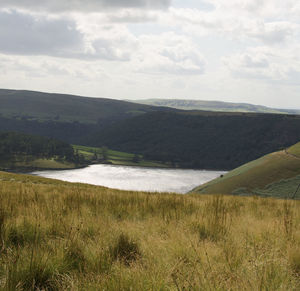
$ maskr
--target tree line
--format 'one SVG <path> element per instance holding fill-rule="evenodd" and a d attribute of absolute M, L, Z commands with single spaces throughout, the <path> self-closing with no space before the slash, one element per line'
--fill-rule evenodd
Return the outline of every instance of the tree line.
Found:
<path fill-rule="evenodd" d="M 72 146 L 66 142 L 50 138 L 13 132 L 0 132 L 0 160 L 6 160 L 15 155 L 25 155 L 30 156 L 47 158 L 56 157 L 60 159 L 64 159 L 67 161 L 76 161 L 76 156 Z"/>

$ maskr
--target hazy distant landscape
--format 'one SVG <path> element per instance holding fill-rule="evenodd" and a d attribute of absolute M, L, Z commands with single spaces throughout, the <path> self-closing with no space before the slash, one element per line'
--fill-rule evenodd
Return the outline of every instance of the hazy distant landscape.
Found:
<path fill-rule="evenodd" d="M 241 112 L 264 113 L 292 114 L 300 114 L 300 110 L 294 109 L 282 109 L 270 108 L 265 106 L 249 104 L 245 103 L 238 103 L 215 101 L 194 100 L 184 99 L 147 99 L 143 100 L 133 100 L 133 102 L 141 104 L 157 106 L 165 106 L 178 109 L 187 110 L 199 110 L 210 111 L 233 112 Z"/>

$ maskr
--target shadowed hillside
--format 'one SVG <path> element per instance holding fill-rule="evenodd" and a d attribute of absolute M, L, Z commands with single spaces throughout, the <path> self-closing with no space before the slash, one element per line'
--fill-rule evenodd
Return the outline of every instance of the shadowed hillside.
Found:
<path fill-rule="evenodd" d="M 105 98 L 92 98 L 70 95 L 45 93 L 33 91 L 9 90 L 0 89 L 0 114 L 4 117 L 12 117 L 24 120 L 54 121 L 63 122 L 74 122 L 100 124 L 123 119 L 138 115 L 147 112 L 165 110 L 172 110 L 165 108 L 161 108 Z"/>
<path fill-rule="evenodd" d="M 290 115 L 266 114 L 226 113 L 207 112 L 195 111 L 196 112 L 172 113 L 158 112 L 150 113 L 127 120 L 104 129 L 92 137 L 90 142 L 99 146 L 106 145 L 110 148 L 117 150 L 142 154 L 149 159 L 170 162 L 181 167 L 209 169 L 232 169 L 265 154 L 281 149 L 297 142 L 300 138 L 300 116 Z"/>
<path fill-rule="evenodd" d="M 162 162 L 168 165 L 186 168 L 215 169 L 232 169 L 266 154 L 288 146 L 300 140 L 300 116 L 296 115 L 194 111 L 182 111 L 174 109 L 136 104 L 122 101 L 108 99 L 86 98 L 76 96 L 25 91 L 0 90 L 0 131 L 16 131 L 59 139 L 69 143 L 98 147 L 106 146 L 113 150 L 143 155 L 145 159 Z"/>

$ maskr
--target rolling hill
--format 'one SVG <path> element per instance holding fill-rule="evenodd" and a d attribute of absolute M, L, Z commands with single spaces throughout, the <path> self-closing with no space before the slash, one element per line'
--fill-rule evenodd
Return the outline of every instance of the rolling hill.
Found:
<path fill-rule="evenodd" d="M 157 106 L 165 106 L 178 109 L 185 110 L 202 110 L 211 111 L 234 112 L 243 112 L 266 113 L 289 114 L 300 114 L 300 110 L 282 109 L 269 108 L 269 107 L 244 103 L 237 103 L 217 101 L 192 100 L 179 99 L 147 99 L 143 100 L 130 100 L 135 103 Z"/>
<path fill-rule="evenodd" d="M 79 122 L 85 124 L 101 124 L 124 119 L 151 111 L 172 110 L 172 109 L 139 104 L 123 101 L 105 98 L 93 98 L 62 94 L 55 94 L 32 91 L 18 90 L 12 90 L 0 89 L 0 113 L 2 117 L 17 118 L 23 120 L 53 121 L 60 122 Z"/>
<path fill-rule="evenodd" d="M 92 98 L 62 94 L 54 94 L 32 91 L 0 89 L 0 131 L 14 131 L 60 139 L 70 143 L 87 145 L 86 141 L 88 136 L 92 135 L 100 128 L 105 127 L 111 124 L 139 115 L 154 111 L 174 111 L 175 109 L 137 104 L 128 102 L 104 98 Z"/>
<path fill-rule="evenodd" d="M 300 182 L 300 143 L 299 143 L 287 149 L 269 154 L 235 169 L 224 175 L 212 181 L 195 188 L 192 192 L 204 194 L 213 194 L 218 193 L 222 194 L 245 195 L 249 195 L 268 196 L 286 198 L 293 198 L 300 199 L 300 191 L 297 192 Z"/>

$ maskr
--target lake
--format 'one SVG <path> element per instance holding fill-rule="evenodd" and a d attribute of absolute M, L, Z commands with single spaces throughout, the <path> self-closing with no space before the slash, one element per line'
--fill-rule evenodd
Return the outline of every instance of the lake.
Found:
<path fill-rule="evenodd" d="M 217 177 L 226 172 L 222 171 L 193 170 L 187 169 L 173 169 L 149 168 L 122 166 L 106 165 L 100 164 L 102 165 L 93 165 L 80 169 L 56 171 L 55 170 L 34 172 L 31 174 L 49 178 L 57 179 L 70 182 L 78 182 L 103 186 L 116 189 L 137 191 L 160 192 L 165 192 L 186 193 L 196 187 Z"/>

